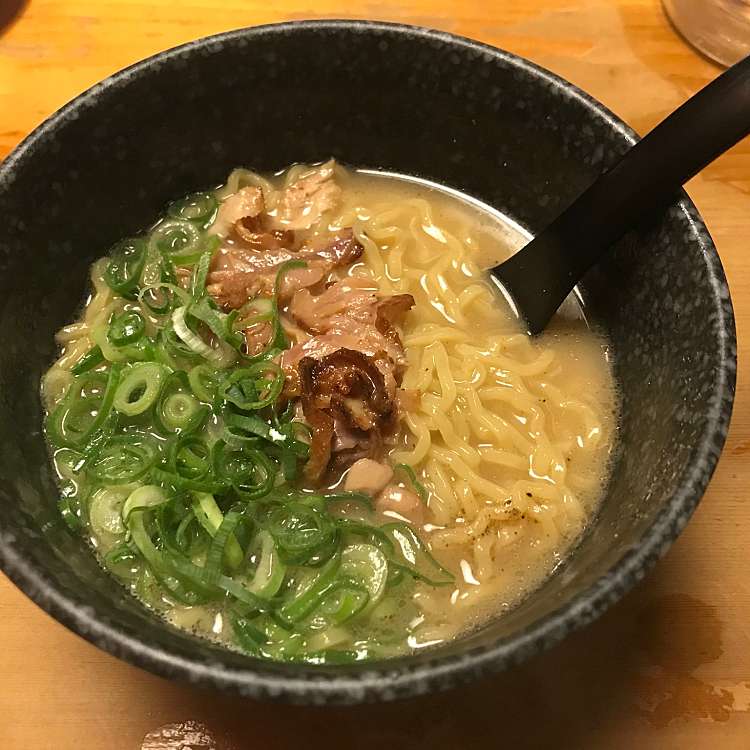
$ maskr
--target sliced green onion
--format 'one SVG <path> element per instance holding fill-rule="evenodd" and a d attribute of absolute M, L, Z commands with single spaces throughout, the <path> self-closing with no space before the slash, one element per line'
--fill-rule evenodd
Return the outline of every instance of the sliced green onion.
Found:
<path fill-rule="evenodd" d="M 83 448 L 104 424 L 112 409 L 115 394 L 120 378 L 121 367 L 114 363 L 107 374 L 98 371 L 85 373 L 74 380 L 64 398 L 50 415 L 47 422 L 47 434 L 53 444 L 60 447 Z"/>
<path fill-rule="evenodd" d="M 77 493 L 77 485 L 71 480 L 67 480 L 61 490 L 61 496 L 58 502 L 58 509 L 66 525 L 73 531 L 79 531 L 83 526 L 82 511 Z"/>
<path fill-rule="evenodd" d="M 196 423 L 203 420 L 198 419 L 199 415 L 206 413 L 205 407 L 191 394 L 183 392 L 177 392 L 168 395 L 163 402 L 161 418 L 163 424 L 167 424 L 172 431 L 190 429 L 192 424 Z"/>
<path fill-rule="evenodd" d="M 247 329 L 260 324 L 274 321 L 274 314 L 273 297 L 259 296 L 252 299 L 239 310 L 237 317 L 239 321 L 238 328 Z"/>
<path fill-rule="evenodd" d="M 186 497 L 182 493 L 166 491 L 170 501 L 161 505 L 154 510 L 153 519 L 155 530 L 159 540 L 159 546 L 167 552 L 174 551 L 180 555 L 186 548 L 178 543 L 177 534 L 183 519 L 192 517 L 192 513 L 186 502 Z M 201 547 L 201 553 L 205 551 L 205 539 L 201 539 L 199 543 Z M 153 472 L 149 479 L 150 484 L 157 484 Z"/>
<path fill-rule="evenodd" d="M 204 582 L 209 585 L 216 585 L 221 575 L 222 561 L 226 561 L 228 567 L 235 569 L 241 564 L 243 555 L 234 535 L 234 531 L 241 520 L 241 514 L 236 511 L 229 511 L 222 519 L 218 527 L 214 530 L 213 537 L 204 568 Z M 230 553 L 229 548 L 230 539 L 234 542 L 233 548 L 234 552 Z"/>
<path fill-rule="evenodd" d="M 176 551 L 172 550 L 162 553 L 163 567 L 157 574 L 170 595 L 191 605 L 198 604 L 217 599 L 221 596 L 217 586 L 213 586 L 206 583 L 204 569 L 196 565 L 188 558 Z"/>
<path fill-rule="evenodd" d="M 159 581 L 169 595 L 186 604 L 193 605 L 203 603 L 217 597 L 216 589 L 205 586 L 203 570 L 184 557 L 174 552 L 161 552 L 154 544 L 146 528 L 146 514 L 153 509 L 166 504 L 169 500 L 161 488 L 151 485 L 147 485 L 136 490 L 130 495 L 123 508 L 123 518 L 132 538 L 133 543 L 145 560 L 153 574 Z"/>
<path fill-rule="evenodd" d="M 241 409 L 247 411 L 259 410 L 273 403 L 278 397 L 283 387 L 284 381 L 284 375 L 279 365 L 271 361 L 256 363 L 247 368 L 236 369 L 226 378 L 219 391 L 220 397 Z"/>
<path fill-rule="evenodd" d="M 292 484 L 310 449 L 310 428 L 296 420 L 294 402 L 276 409 L 284 386 L 284 373 L 273 357 L 288 345 L 282 325 L 280 296 L 286 272 L 307 265 L 298 259 L 283 264 L 277 271 L 273 296 L 252 300 L 239 312 L 225 313 L 206 292 L 213 254 L 220 240 L 203 232 L 217 213 L 216 197 L 201 192 L 169 206 L 168 217 L 156 225 L 147 239 L 126 240 L 114 247 L 105 271 L 106 282 L 119 296 L 140 301 L 140 307 L 115 299 L 89 334 L 94 345 L 72 369 L 73 381 L 46 424 L 62 481 L 60 513 L 72 527 L 85 527 L 115 572 L 154 603 L 214 604 L 228 615 L 239 646 L 259 656 L 314 663 L 349 663 L 385 650 L 379 639 L 340 626 L 364 615 L 375 618 L 378 608 L 392 600 L 403 605 L 399 592 L 387 597 L 391 586 L 413 579 L 435 586 L 451 584 L 453 576 L 441 566 L 409 524 L 368 525 L 373 502 L 365 493 L 309 492 Z M 241 327 L 264 323 L 272 329 L 269 344 L 256 358 L 247 356 Z M 402 463 L 396 467 L 425 503 L 428 494 L 412 468 Z M 189 291 L 176 284 L 175 263 L 191 273 Z M 359 503 L 365 508 L 332 507 L 331 503 Z"/>
<path fill-rule="evenodd" d="M 404 472 L 407 476 L 416 493 L 424 504 L 427 504 L 428 500 L 428 493 L 425 487 L 417 478 L 414 469 L 410 466 L 404 463 L 399 463 L 393 467 L 397 471 L 399 470 Z"/>
<path fill-rule="evenodd" d="M 309 455 L 311 435 L 312 431 L 308 425 L 298 421 L 294 421 L 289 423 L 277 423 L 277 428 L 286 438 L 284 445 L 301 457 L 305 458 Z M 305 439 L 298 439 L 294 434 L 298 432 L 302 432 Z"/>
<path fill-rule="evenodd" d="M 304 261 L 298 260 L 289 260 L 280 266 L 276 276 L 274 287 L 274 294 L 272 303 L 273 321 L 273 336 L 269 348 L 271 350 L 288 348 L 288 342 L 281 323 L 281 319 L 279 307 L 279 300 L 283 278 L 288 271 L 297 268 L 306 268 L 308 264 Z"/>
<path fill-rule="evenodd" d="M 194 367 L 189 371 L 188 376 L 189 384 L 194 394 L 202 401 L 206 403 L 213 403 L 216 396 L 220 376 L 214 368 L 207 364 L 202 364 Z"/>
<path fill-rule="evenodd" d="M 221 245 L 221 241 L 219 237 L 215 235 L 211 235 L 205 236 L 204 234 L 201 251 L 201 253 L 212 257 Z"/>
<path fill-rule="evenodd" d="M 364 537 L 377 546 L 389 559 L 393 557 L 395 552 L 395 547 L 391 536 L 378 527 L 348 518 L 337 518 L 335 522 L 337 526 L 343 533 L 357 537 Z"/>
<path fill-rule="evenodd" d="M 340 557 L 336 554 L 320 568 L 319 572 L 294 593 L 293 598 L 282 606 L 278 611 L 278 615 L 283 622 L 294 624 L 308 615 L 318 606 L 334 584 L 340 564 Z"/>
<path fill-rule="evenodd" d="M 296 632 L 291 632 L 289 636 L 281 640 L 272 643 L 268 643 L 261 649 L 261 655 L 265 658 L 275 661 L 284 661 L 295 662 L 299 660 L 303 652 L 304 642 L 304 638 L 303 634 Z"/>
<path fill-rule="evenodd" d="M 228 409 L 224 414 L 224 435 L 226 442 L 232 445 L 239 445 L 258 446 L 267 452 L 274 454 L 281 464 L 285 479 L 290 480 L 296 478 L 299 458 L 306 458 L 309 452 L 309 445 L 291 437 L 286 425 L 275 427 L 254 414 L 247 415 L 231 413 Z M 267 441 L 270 445 L 259 444 L 260 440 Z"/>
<path fill-rule="evenodd" d="M 241 603 L 259 611 L 266 611 L 270 608 L 270 604 L 252 593 L 241 583 L 227 576 L 221 575 L 216 583 L 217 587 Z"/>
<path fill-rule="evenodd" d="M 237 315 L 236 311 L 226 314 L 221 312 L 211 297 L 204 296 L 186 308 L 186 314 L 203 322 L 220 339 L 224 341 L 237 350 L 241 348 L 245 340 L 241 333 L 234 331 L 232 326 Z"/>
<path fill-rule="evenodd" d="M 170 318 L 158 332 L 157 335 L 156 360 L 166 365 L 174 370 L 183 370 L 201 360 L 200 355 L 195 354 L 176 334 Z"/>
<path fill-rule="evenodd" d="M 402 570 L 416 579 L 433 586 L 451 585 L 454 581 L 454 576 L 435 559 L 408 523 L 398 522 L 383 525 L 379 528 L 392 539 L 396 550 L 399 554 L 390 560 L 390 564 L 398 570 Z"/>
<path fill-rule="evenodd" d="M 108 328 L 108 324 L 100 324 L 91 328 L 90 337 L 94 343 L 98 346 L 101 351 L 104 358 L 108 361 L 114 363 L 122 363 L 127 361 L 127 354 L 116 347 L 110 342 L 107 336 Z"/>
<path fill-rule="evenodd" d="M 170 470 L 187 479 L 199 481 L 208 480 L 212 474 L 211 450 L 205 439 L 194 434 L 188 433 L 181 433 L 171 444 L 168 451 L 167 465 Z"/>
<path fill-rule="evenodd" d="M 135 299 L 135 294 L 146 258 L 146 243 L 141 239 L 126 239 L 116 244 L 110 251 L 110 260 L 104 272 L 104 279 L 111 289 L 122 296 L 131 299 Z"/>
<path fill-rule="evenodd" d="M 172 313 L 172 323 L 175 333 L 184 344 L 194 353 L 206 359 L 220 370 L 228 366 L 236 359 L 236 352 L 221 339 L 217 339 L 217 348 L 211 347 L 189 328 L 185 320 L 186 308 L 181 306 Z"/>
<path fill-rule="evenodd" d="M 257 438 L 262 438 L 271 442 L 273 441 L 271 425 L 256 415 L 245 415 L 237 414 L 227 411 L 224 416 L 225 426 L 224 432 L 226 441 L 232 443 L 245 443 L 253 444 L 257 442 Z M 279 433 L 277 436 L 283 440 L 286 437 Z"/>
<path fill-rule="evenodd" d="M 128 498 L 123 507 L 122 516 L 133 543 L 145 560 L 151 571 L 169 595 L 186 604 L 193 605 L 205 602 L 217 596 L 212 590 L 206 588 L 203 582 L 203 571 L 188 560 L 172 552 L 161 552 L 154 544 L 146 527 L 146 515 L 167 505 L 170 500 L 162 488 L 152 485 L 146 485 L 135 490 Z"/>
<path fill-rule="evenodd" d="M 307 262 L 300 260 L 291 260 L 282 264 L 277 272 L 274 287 L 274 294 L 267 303 L 264 298 L 255 299 L 249 303 L 252 308 L 260 310 L 260 313 L 251 317 L 247 320 L 243 319 L 243 326 L 247 327 L 262 322 L 270 322 L 272 330 L 271 338 L 264 351 L 253 357 L 252 361 L 262 361 L 270 359 L 289 346 L 281 321 L 279 298 L 282 280 L 285 274 L 294 268 L 302 268 L 307 267 Z M 263 304 L 269 307 L 267 312 L 262 309 Z"/>
<path fill-rule="evenodd" d="M 148 314 L 158 317 L 171 313 L 176 307 L 186 305 L 190 300 L 190 296 L 187 291 L 171 282 L 158 282 L 143 288 L 138 295 L 138 300 L 143 310 Z"/>
<path fill-rule="evenodd" d="M 107 444 L 113 436 L 118 426 L 119 420 L 119 415 L 113 408 L 102 424 L 94 433 L 90 438 L 83 449 L 85 456 L 82 469 L 86 469 L 98 457 L 100 452 Z"/>
<path fill-rule="evenodd" d="M 140 284 L 141 290 L 159 284 L 162 280 L 162 256 L 150 243 L 147 247 L 145 260 L 142 272 L 140 278 Z M 140 292 L 139 297 L 144 292 Z"/>
<path fill-rule="evenodd" d="M 357 503 L 365 506 L 368 511 L 373 511 L 374 509 L 371 497 L 363 492 L 349 491 L 341 492 L 328 493 L 324 496 L 327 503 L 336 502 Z"/>
<path fill-rule="evenodd" d="M 203 228 L 209 225 L 213 222 L 218 206 L 218 202 L 212 193 L 200 192 L 188 196 L 180 200 L 172 202 L 167 209 L 167 213 L 171 218 L 187 220 L 196 223 Z"/>
<path fill-rule="evenodd" d="M 277 552 L 273 537 L 266 531 L 261 530 L 258 534 L 255 541 L 260 545 L 259 559 L 257 565 L 255 574 L 251 582 L 247 585 L 247 589 L 252 593 L 264 599 L 270 599 L 278 593 L 283 583 L 286 572 L 286 567 Z"/>
<path fill-rule="evenodd" d="M 172 323 L 176 334 L 180 339 L 192 352 L 210 360 L 219 354 L 206 343 L 195 333 L 188 328 L 185 317 L 187 307 L 180 307 L 173 312 L 172 317 Z"/>
<path fill-rule="evenodd" d="M 251 624 L 246 618 L 234 615 L 230 619 L 230 621 L 235 638 L 241 649 L 251 654 L 256 654 L 266 639 L 265 635 L 258 629 Z"/>
<path fill-rule="evenodd" d="M 275 660 L 291 661 L 297 659 L 304 643 L 302 634 L 282 627 L 269 614 L 263 614 L 251 621 L 247 615 L 242 616 L 234 615 L 231 619 L 233 631 L 241 648 L 251 653 Z"/>
<path fill-rule="evenodd" d="M 186 433 L 197 429 L 204 421 L 211 410 L 195 398 L 190 390 L 187 376 L 184 371 L 178 371 L 171 374 L 165 382 L 160 394 L 156 409 L 157 422 L 162 430 L 167 433 Z"/>
<path fill-rule="evenodd" d="M 291 564 L 300 565 L 326 559 L 332 552 L 338 539 L 337 527 L 327 514 L 300 502 L 291 501 L 276 507 L 270 513 L 265 527 L 273 537 L 285 561 Z"/>
<path fill-rule="evenodd" d="M 111 546 L 113 540 L 124 535 L 126 530 L 122 518 L 122 508 L 130 493 L 128 489 L 120 488 L 105 487 L 98 490 L 92 495 L 89 504 L 89 520 L 92 530 L 97 538 Z"/>
<path fill-rule="evenodd" d="M 194 267 L 191 283 L 191 292 L 193 299 L 198 300 L 205 294 L 208 275 L 212 257 L 212 253 L 204 252 Z"/>
<path fill-rule="evenodd" d="M 140 513 L 134 512 L 153 508 L 168 502 L 169 499 L 163 489 L 155 485 L 145 485 L 136 489 L 129 495 L 122 508 L 122 517 L 126 526 L 130 529 L 133 519 L 140 517 Z"/>
<path fill-rule="evenodd" d="M 298 458 L 292 451 L 282 450 L 280 453 L 279 459 L 284 479 L 288 482 L 295 481 L 298 477 L 299 473 Z"/>
<path fill-rule="evenodd" d="M 330 649 L 334 647 L 352 641 L 352 635 L 348 630 L 337 625 L 330 625 L 323 630 L 315 633 L 313 636 L 308 638 L 306 644 L 306 654 L 302 655 L 303 660 L 307 661 L 309 656 L 317 652 L 322 652 L 326 651 L 330 653 Z"/>
<path fill-rule="evenodd" d="M 380 601 L 384 593 L 388 576 L 388 561 L 385 555 L 378 547 L 368 544 L 351 544 L 342 550 L 340 574 L 357 582 L 370 595 L 366 606 L 369 611 Z"/>
<path fill-rule="evenodd" d="M 190 541 L 188 538 L 188 531 L 191 530 L 194 525 L 197 525 L 197 520 L 193 514 L 193 516 L 186 514 L 181 521 L 180 521 L 174 534 L 174 540 L 177 547 L 182 551 L 186 551 L 190 546 Z"/>
<path fill-rule="evenodd" d="M 123 313 L 113 319 L 107 332 L 107 337 L 112 344 L 118 347 L 133 343 L 140 339 L 145 333 L 145 321 L 138 312 L 131 310 Z"/>
<path fill-rule="evenodd" d="M 155 227 L 150 236 L 150 245 L 173 262 L 179 264 L 184 263 L 188 264 L 196 261 L 200 256 L 203 236 L 200 230 L 190 221 L 178 219 L 169 219 L 163 221 Z"/>
<path fill-rule="evenodd" d="M 193 492 L 192 508 L 195 516 L 198 521 L 211 537 L 215 537 L 225 519 L 212 494 L 200 492 Z M 236 570 L 243 562 L 244 554 L 234 534 L 230 533 L 224 543 L 224 561 L 231 570 Z"/>
<path fill-rule="evenodd" d="M 97 345 L 93 347 L 85 354 L 81 358 L 71 369 L 72 375 L 77 376 L 89 371 L 104 362 L 104 357 L 101 348 Z"/>
<path fill-rule="evenodd" d="M 168 373 L 164 366 L 153 362 L 136 363 L 126 371 L 115 393 L 113 405 L 117 411 L 129 417 L 140 415 L 152 407 L 159 397 L 160 391 Z"/>
<path fill-rule="evenodd" d="M 344 579 L 337 581 L 325 595 L 315 614 L 334 626 L 338 626 L 350 620 L 357 615 L 366 610 L 370 600 L 369 590 L 356 582 Z"/>
<path fill-rule="evenodd" d="M 268 494 L 273 487 L 276 474 L 276 469 L 268 457 L 258 450 L 242 448 L 238 449 L 231 449 L 224 441 L 218 440 L 213 447 L 213 465 L 215 475 L 227 480 L 239 496 L 247 500 L 258 499 Z"/>
<path fill-rule="evenodd" d="M 322 494 L 316 493 L 306 493 L 292 492 L 282 499 L 282 502 L 287 503 L 293 500 L 306 507 L 312 508 L 317 512 L 325 515 L 329 518 L 327 511 L 325 498 Z"/>
<path fill-rule="evenodd" d="M 227 490 L 228 483 L 215 479 L 212 475 L 204 479 L 193 479 L 185 477 L 175 472 L 156 466 L 151 473 L 151 478 L 154 483 L 166 488 L 170 488 L 177 490 L 208 492 L 212 493 Z"/>
<path fill-rule="evenodd" d="M 53 458 L 56 470 L 60 478 L 68 480 L 75 479 L 85 463 L 85 455 L 79 451 L 66 448 L 55 450 Z"/>
<path fill-rule="evenodd" d="M 154 351 L 150 340 L 145 338 L 141 338 L 133 343 L 122 346 L 115 346 L 110 340 L 108 334 L 110 328 L 106 325 L 100 324 L 92 329 L 90 336 L 93 341 L 99 346 L 105 359 L 111 362 L 125 362 L 128 360 L 137 360 L 141 361 L 153 359 Z"/>
<path fill-rule="evenodd" d="M 161 282 L 165 284 L 178 285 L 178 282 L 175 264 L 169 256 L 161 255 Z"/>
<path fill-rule="evenodd" d="M 119 436 L 111 439 L 109 443 L 100 451 L 98 456 L 88 467 L 88 471 L 103 484 L 112 485 L 128 484 L 144 477 L 157 461 L 158 452 L 152 440 L 132 436 Z"/>
<path fill-rule="evenodd" d="M 114 572 L 120 577 L 124 577 L 128 578 L 132 577 L 134 567 L 138 561 L 137 552 L 129 541 L 121 541 L 113 546 L 104 556 L 104 560 L 106 567 Z"/>
<path fill-rule="evenodd" d="M 192 508 L 195 516 L 203 528 L 213 537 L 221 524 L 224 517 L 213 496 L 209 493 L 197 492 L 193 492 Z"/>

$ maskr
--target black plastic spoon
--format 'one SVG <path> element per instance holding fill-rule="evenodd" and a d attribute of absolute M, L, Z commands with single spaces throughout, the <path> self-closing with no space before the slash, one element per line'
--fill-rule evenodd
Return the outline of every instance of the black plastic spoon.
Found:
<path fill-rule="evenodd" d="M 563 301 L 587 271 L 605 255 L 612 244 L 646 215 L 673 202 L 680 187 L 703 168 L 750 133 L 750 56 L 730 68 L 684 103 L 627 152 L 615 166 L 601 176 L 541 233 L 509 259 L 490 271 L 493 279 L 531 334 L 541 333 Z"/>

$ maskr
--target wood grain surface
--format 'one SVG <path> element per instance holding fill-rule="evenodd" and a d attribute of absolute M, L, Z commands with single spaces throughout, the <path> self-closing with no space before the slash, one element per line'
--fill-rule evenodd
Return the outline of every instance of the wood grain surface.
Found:
<path fill-rule="evenodd" d="M 89 645 L 52 620 L 0 575 L 0 746 L 5 750 L 131 750 L 163 748 L 246 750 L 368 748 L 538 748 L 630 750 L 702 749 L 745 750 L 750 747 L 750 540 L 750 385 L 745 369 L 750 330 L 750 140 L 710 166 L 687 186 L 715 239 L 730 281 L 741 345 L 737 401 L 729 441 L 709 491 L 685 533 L 645 582 L 596 624 L 523 667 L 454 692 L 391 705 L 329 710 L 293 708 L 228 698 L 166 681 L 127 665 Z M 162 49 L 202 36 L 245 25 L 317 17 L 371 18 L 421 24 L 476 38 L 525 56 L 578 84 L 643 133 L 720 71 L 692 51 L 673 31 L 657 0 L 386 0 L 378 4 L 369 0 L 275 0 L 0 0 L 0 159 L 41 121 L 77 93 L 118 69 Z"/>

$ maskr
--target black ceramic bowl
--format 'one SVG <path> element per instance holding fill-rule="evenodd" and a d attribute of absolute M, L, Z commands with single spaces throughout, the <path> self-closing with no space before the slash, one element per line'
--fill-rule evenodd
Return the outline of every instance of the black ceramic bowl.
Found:
<path fill-rule="evenodd" d="M 634 142 L 636 135 L 602 106 L 565 81 L 508 53 L 446 34 L 396 25 L 325 21 L 252 28 L 198 41 L 150 58 L 95 86 L 45 122 L 0 167 L 0 551 L 3 570 L 39 605 L 76 632 L 115 655 L 160 674 L 249 695 L 315 703 L 390 699 L 446 687 L 519 662 L 594 619 L 633 586 L 675 539 L 699 501 L 717 461 L 729 423 L 735 378 L 735 331 L 729 293 L 717 253 L 699 216 L 687 197 L 624 241 L 583 285 L 589 316 L 611 337 L 622 400 L 620 442 L 610 485 L 599 516 L 566 565 L 513 612 L 464 638 L 428 652 L 381 663 L 328 668 L 261 662 L 220 648 L 167 626 L 130 597 L 99 567 L 89 549 L 63 525 L 56 511 L 57 492 L 41 432 L 42 414 L 37 383 L 55 355 L 53 332 L 72 318 L 84 293 L 88 265 L 119 238 L 147 226 L 169 199 L 220 182 L 238 163 L 269 171 L 296 161 L 315 161 L 333 156 L 345 163 L 419 175 L 469 193 L 497 207 L 533 231 L 540 229 Z"/>

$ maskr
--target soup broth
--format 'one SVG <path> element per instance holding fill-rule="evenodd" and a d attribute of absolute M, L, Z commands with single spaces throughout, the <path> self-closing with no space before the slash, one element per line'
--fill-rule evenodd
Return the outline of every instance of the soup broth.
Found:
<path fill-rule="evenodd" d="M 92 268 L 92 292 L 79 319 L 57 335 L 63 351 L 43 380 L 47 434 L 61 487 L 61 512 L 91 543 L 101 561 L 144 603 L 178 627 L 265 658 L 327 663 L 386 657 L 441 643 L 504 613 L 548 577 L 581 535 L 601 499 L 616 431 L 617 403 L 607 342 L 588 327 L 580 306 L 569 300 L 543 336 L 529 338 L 488 281 L 486 272 L 529 239 L 517 225 L 480 203 L 437 185 L 403 176 L 348 170 L 330 162 L 316 167 L 298 165 L 270 177 L 236 169 L 221 188 L 175 202 L 149 232 L 120 243 Z"/>

